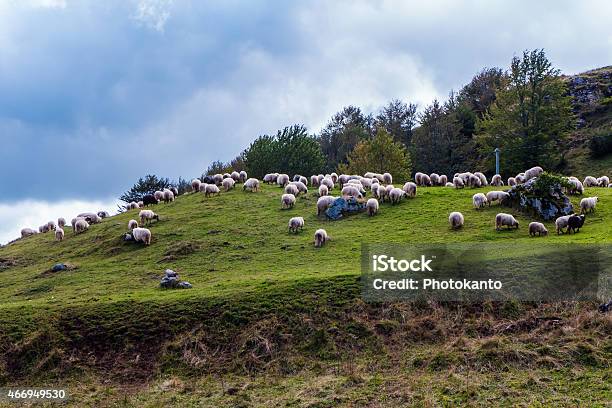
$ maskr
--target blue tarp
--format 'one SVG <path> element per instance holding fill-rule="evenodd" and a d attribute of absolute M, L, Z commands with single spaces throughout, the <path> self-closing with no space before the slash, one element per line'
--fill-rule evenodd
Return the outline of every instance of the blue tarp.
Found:
<path fill-rule="evenodd" d="M 351 197 L 347 199 L 340 197 L 335 200 L 329 208 L 325 212 L 328 218 L 335 220 L 342 218 L 343 213 L 359 212 L 365 208 L 365 206 L 363 203 L 359 203 L 355 198 Z"/>

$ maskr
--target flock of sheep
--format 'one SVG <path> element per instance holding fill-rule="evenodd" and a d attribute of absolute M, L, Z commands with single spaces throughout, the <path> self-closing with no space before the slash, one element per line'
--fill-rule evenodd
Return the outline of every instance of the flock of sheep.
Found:
<path fill-rule="evenodd" d="M 288 174 L 276 173 L 267 174 L 262 178 L 263 183 L 278 185 L 283 191 L 280 198 L 281 209 L 289 209 L 294 206 L 299 195 L 308 193 L 308 185 L 317 189 L 319 198 L 316 207 L 318 216 L 324 213 L 339 197 L 330 196 L 330 192 L 338 185 L 343 198 L 354 198 L 361 202 L 365 202 L 365 210 L 368 216 L 375 216 L 379 211 L 379 202 L 397 204 L 403 199 L 415 198 L 419 186 L 441 186 L 459 189 L 467 187 L 476 188 L 487 186 L 502 186 L 506 185 L 499 174 L 494 175 L 489 182 L 484 174 L 480 172 L 455 173 L 450 183 L 446 175 L 415 173 L 414 182 L 407 182 L 400 188 L 393 186 L 392 174 L 368 172 L 362 176 L 332 173 L 313 175 L 308 179 L 300 174 L 290 178 Z M 129 220 L 125 239 L 150 245 L 152 237 L 151 229 L 145 228 L 155 220 L 159 221 L 159 215 L 145 207 L 163 202 L 170 203 L 178 196 L 178 191 L 174 186 L 144 196 L 140 202 L 131 202 L 126 205 L 126 211 L 139 210 L 138 219 Z M 230 173 L 207 176 L 202 180 L 196 178 L 191 181 L 192 193 L 200 192 L 206 197 L 220 194 L 222 189 L 226 192 L 235 188 L 236 183 L 242 183 L 244 191 L 256 192 L 260 191 L 260 181 L 255 178 L 248 178 L 247 173 L 234 171 Z M 565 227 L 568 233 L 577 232 L 584 223 L 584 213 L 595 210 L 598 197 L 587 197 L 580 201 L 581 215 L 573 214 L 560 217 L 555 221 L 557 233 L 562 233 Z M 97 213 L 81 213 L 71 221 L 74 235 L 87 231 L 91 224 L 97 224 L 110 215 L 106 212 L 101 211 Z M 571 187 L 567 189 L 568 194 L 582 194 L 585 187 L 612 187 L 607 176 L 596 178 L 589 176 L 582 183 L 575 177 L 568 177 Z M 55 224 L 53 220 L 39 227 L 38 231 L 30 228 L 21 229 L 21 237 L 54 231 L 56 240 L 60 241 L 64 240 L 66 220 L 60 217 Z M 510 195 L 506 191 L 496 190 L 485 193 L 475 193 L 472 198 L 474 208 L 479 209 L 496 202 L 500 203 Z M 512 186 L 523 183 L 540 175 L 543 171 L 542 167 L 536 166 L 507 180 L 507 185 Z M 495 227 L 497 231 L 503 227 L 519 229 L 519 222 L 510 214 L 498 213 L 495 218 Z M 452 230 L 464 227 L 465 219 L 462 213 L 455 211 L 450 213 L 448 220 Z M 546 236 L 549 232 L 541 222 L 531 222 L 528 229 L 530 236 Z M 304 217 L 297 216 L 291 218 L 288 223 L 289 232 L 298 233 L 304 229 Z M 314 246 L 319 248 L 331 239 L 324 229 L 316 229 L 314 236 Z M 367 191 L 371 192 L 371 198 L 366 199 Z"/>

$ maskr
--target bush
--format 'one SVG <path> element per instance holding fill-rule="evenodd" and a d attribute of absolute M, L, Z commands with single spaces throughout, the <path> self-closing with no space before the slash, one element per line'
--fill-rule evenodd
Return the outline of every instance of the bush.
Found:
<path fill-rule="evenodd" d="M 612 153 L 612 131 L 607 132 L 609 133 L 597 135 L 592 137 L 589 143 L 590 152 L 592 157 L 601 157 L 606 155 Z"/>

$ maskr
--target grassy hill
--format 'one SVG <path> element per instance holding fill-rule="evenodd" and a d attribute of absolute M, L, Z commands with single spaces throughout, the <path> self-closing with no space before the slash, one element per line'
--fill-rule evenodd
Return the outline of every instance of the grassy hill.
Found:
<path fill-rule="evenodd" d="M 316 217 L 314 192 L 300 198 L 292 210 L 280 210 L 280 188 L 266 185 L 261 193 L 245 193 L 240 189 L 206 199 L 200 194 L 188 194 L 154 208 L 162 219 L 151 226 L 153 241 L 149 248 L 121 241 L 129 219 L 137 217 L 137 210 L 111 217 L 82 234 L 74 236 L 68 227 L 64 242 L 55 242 L 51 234 L 38 234 L 0 248 L 0 384 L 62 384 L 70 389 L 78 406 L 113 404 L 129 406 L 189 405 L 208 406 L 312 406 L 409 404 L 432 405 L 523 401 L 527 404 L 604 405 L 612 395 L 608 372 L 612 355 L 612 318 L 596 312 L 595 303 L 545 304 L 507 302 L 472 305 L 451 304 L 366 304 L 360 299 L 359 280 L 361 243 L 507 242 L 509 249 L 514 242 L 612 243 L 612 189 L 588 188 L 584 196 L 598 195 L 601 203 L 579 234 L 529 238 L 527 231 L 528 217 L 515 213 L 522 227 L 516 232 L 501 233 L 494 230 L 495 206 L 478 212 L 471 207 L 471 189 L 420 188 L 417 197 L 395 206 L 383 204 L 379 215 L 370 219 L 364 213 L 333 222 Z M 157 284 L 165 268 L 174 269 L 195 288 L 187 290 L 160 290 Z M 295 236 L 286 232 L 289 217 L 303 215 L 306 221 L 304 232 Z M 449 211 L 462 211 L 466 219 L 465 229 L 453 231 L 448 228 Z M 313 232 L 323 226 L 333 239 L 322 249 L 312 246 Z M 58 261 L 73 265 L 71 270 L 53 273 L 49 268 Z"/>

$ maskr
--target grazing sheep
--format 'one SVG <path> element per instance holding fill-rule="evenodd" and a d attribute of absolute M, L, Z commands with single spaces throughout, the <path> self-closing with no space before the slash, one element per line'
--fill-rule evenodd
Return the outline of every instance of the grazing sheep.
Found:
<path fill-rule="evenodd" d="M 391 192 L 391 190 L 395 188 L 392 184 L 389 184 L 384 187 L 387 192 L 387 194 Z"/>
<path fill-rule="evenodd" d="M 447 176 L 445 175 L 440 175 L 439 178 L 439 185 L 441 186 L 445 186 L 447 184 L 448 180 Z"/>
<path fill-rule="evenodd" d="M 82 219 L 84 220 L 85 218 L 78 216 L 71 220 L 71 224 L 73 231 L 73 233 L 76 233 L 76 223 L 77 221 Z"/>
<path fill-rule="evenodd" d="M 54 221 L 48 221 L 47 225 L 49 229 L 50 230 L 54 230 L 56 229 L 56 225 Z"/>
<path fill-rule="evenodd" d="M 174 197 L 178 197 L 179 196 L 179 192 L 177 188 L 175 187 L 169 187 L 169 190 L 173 193 Z"/>
<path fill-rule="evenodd" d="M 429 176 L 433 186 L 435 186 L 439 185 L 439 181 L 440 177 L 437 173 L 431 173 L 430 176 Z"/>
<path fill-rule="evenodd" d="M 358 188 L 353 185 L 349 185 L 347 184 L 342 188 L 341 193 L 342 196 L 350 196 L 358 198 L 362 198 L 362 194 Z"/>
<path fill-rule="evenodd" d="M 339 175 L 338 177 L 337 173 L 333 172 L 330 175 L 330 177 L 334 184 L 338 181 Z"/>
<path fill-rule="evenodd" d="M 528 227 L 529 233 L 530 236 L 535 237 L 536 233 L 540 236 L 546 236 L 548 235 L 548 231 L 544 225 L 545 224 L 543 224 L 539 222 L 531 222 Z"/>
<path fill-rule="evenodd" d="M 422 174 L 420 178 L 420 185 L 423 186 L 432 186 L 432 182 L 430 178 L 427 174 Z"/>
<path fill-rule="evenodd" d="M 83 232 L 87 230 L 89 228 L 89 224 L 85 219 L 81 218 L 77 219 L 74 225 L 74 233 L 78 234 Z"/>
<path fill-rule="evenodd" d="M 159 221 L 159 215 L 155 214 L 153 211 L 149 210 L 143 210 L 139 212 L 140 224 L 143 225 L 151 223 L 154 219 L 158 221 Z M 128 222 L 128 226 L 129 228 L 129 224 Z"/>
<path fill-rule="evenodd" d="M 482 208 L 486 205 L 488 201 L 486 196 L 482 193 L 477 193 L 473 195 L 473 207 L 477 209 Z"/>
<path fill-rule="evenodd" d="M 59 219 L 58 217 L 57 224 L 60 228 L 64 228 L 65 224 L 66 226 L 66 222 L 65 218 L 61 217 Z"/>
<path fill-rule="evenodd" d="M 50 229 L 48 225 L 47 224 L 43 224 L 45 225 L 39 226 L 38 232 L 39 230 L 39 233 L 45 233 L 49 232 Z"/>
<path fill-rule="evenodd" d="M 284 187 L 288 184 L 290 180 L 288 175 L 286 174 L 279 174 L 277 178 L 276 182 L 280 187 Z"/>
<path fill-rule="evenodd" d="M 362 179 L 361 177 L 360 182 L 364 189 L 368 189 L 371 190 L 371 188 L 372 184 L 373 184 L 371 179 L 363 178 Z"/>
<path fill-rule="evenodd" d="M 535 178 L 539 176 L 543 173 L 543 169 L 539 166 L 535 166 L 527 170 L 524 174 L 525 181 L 527 181 L 533 178 Z"/>
<path fill-rule="evenodd" d="M 447 182 L 445 185 L 445 187 L 454 187 L 454 184 L 450 182 Z"/>
<path fill-rule="evenodd" d="M 155 191 L 154 194 L 154 198 L 159 202 L 164 199 L 164 193 L 161 191 Z"/>
<path fill-rule="evenodd" d="M 238 183 L 240 180 L 240 174 L 236 171 L 232 171 L 230 175 L 230 177 L 235 181 L 233 182 Z"/>
<path fill-rule="evenodd" d="M 202 182 L 202 183 L 207 184 L 215 184 L 215 182 L 212 176 L 208 175 L 207 175 L 203 177 Z"/>
<path fill-rule="evenodd" d="M 224 189 L 226 192 L 234 188 L 235 182 L 232 178 L 226 178 L 222 181 L 222 185 Z"/>
<path fill-rule="evenodd" d="M 392 184 L 392 175 L 389 173 L 384 173 L 383 176 L 383 183 L 386 184 Z"/>
<path fill-rule="evenodd" d="M 580 228 L 584 225 L 585 219 L 585 214 L 579 215 L 572 214 L 569 218 L 567 222 L 567 231 L 569 235 L 572 231 L 575 233 L 579 232 Z"/>
<path fill-rule="evenodd" d="M 508 228 L 515 227 L 517 230 L 519 227 L 519 222 L 510 214 L 503 213 L 499 213 L 496 215 L 495 222 L 496 230 L 500 230 L 503 225 L 507 226 Z"/>
<path fill-rule="evenodd" d="M 134 228 L 132 231 L 132 235 L 135 241 L 137 242 L 141 242 L 148 246 L 152 243 L 151 242 L 152 235 L 150 230 L 145 228 L 139 228 Z"/>
<path fill-rule="evenodd" d="M 329 194 L 329 190 L 327 186 L 325 185 L 320 185 L 318 189 L 318 193 L 320 197 L 323 196 L 325 196 Z"/>
<path fill-rule="evenodd" d="M 295 195 L 288 193 L 281 195 L 281 208 L 284 209 L 288 209 L 293 207 L 296 201 L 296 199 Z"/>
<path fill-rule="evenodd" d="M 63 229 L 59 227 L 55 229 L 55 239 L 58 241 L 62 241 L 64 238 L 65 234 Z"/>
<path fill-rule="evenodd" d="M 303 230 L 304 223 L 304 218 L 302 217 L 292 217 L 289 221 L 288 226 L 289 228 L 289 232 L 292 232 L 296 234 L 300 231 Z"/>
<path fill-rule="evenodd" d="M 525 174 L 523 173 L 519 173 L 519 174 L 515 176 L 516 185 L 517 184 L 521 184 L 525 183 L 526 179 L 525 178 Z"/>
<path fill-rule="evenodd" d="M 312 175 L 310 179 L 310 184 L 314 187 L 319 187 L 320 183 L 319 178 L 317 175 Z"/>
<path fill-rule="evenodd" d="M 128 222 L 128 230 L 131 231 L 135 228 L 139 227 L 138 226 L 138 222 L 135 220 L 133 219 Z"/>
<path fill-rule="evenodd" d="M 416 172 L 414 178 L 415 182 L 419 187 L 421 184 L 421 178 L 423 174 L 424 173 L 418 172 Z"/>
<path fill-rule="evenodd" d="M 267 173 L 269 174 L 265 174 L 262 180 L 264 183 L 269 184 L 276 183 L 279 175 L 278 173 Z"/>
<path fill-rule="evenodd" d="M 482 181 L 479 177 L 474 174 L 471 174 L 468 179 L 468 186 L 472 188 L 480 188 L 482 185 Z"/>
<path fill-rule="evenodd" d="M 244 171 L 245 170 L 239 172 L 240 178 L 240 182 L 244 183 L 248 178 L 247 173 L 248 172 Z"/>
<path fill-rule="evenodd" d="M 505 185 L 500 175 L 498 174 L 496 174 L 492 177 L 490 185 L 491 184 L 493 186 L 497 186 L 497 187 Z"/>
<path fill-rule="evenodd" d="M 609 185 L 610 183 L 610 181 L 608 177 L 607 176 L 603 176 L 596 179 L 598 186 L 603 187 L 605 187 Z"/>
<path fill-rule="evenodd" d="M 38 233 L 36 230 L 29 228 L 24 228 L 20 231 L 21 233 L 21 237 L 24 238 L 29 236 L 34 235 Z"/>
<path fill-rule="evenodd" d="M 297 181 L 300 182 L 306 186 L 308 185 L 308 179 L 306 177 L 302 176 L 301 175 Z"/>
<path fill-rule="evenodd" d="M 220 189 L 214 184 L 207 184 L 204 193 L 205 197 L 209 197 L 212 195 L 216 194 L 217 196 L 220 195 Z"/>
<path fill-rule="evenodd" d="M 509 177 L 507 181 L 507 185 L 511 187 L 517 185 L 517 181 L 516 180 L 514 177 Z"/>
<path fill-rule="evenodd" d="M 454 177 L 453 180 L 453 184 L 456 189 L 464 188 L 465 184 L 462 178 L 460 177 Z"/>
<path fill-rule="evenodd" d="M 144 208 L 144 206 L 145 206 L 143 201 L 140 201 L 136 204 L 138 204 L 138 208 Z"/>
<path fill-rule="evenodd" d="M 486 177 L 483 173 L 479 172 L 475 172 L 474 175 L 478 177 L 480 179 L 481 185 L 482 186 L 488 186 L 488 182 Z"/>
<path fill-rule="evenodd" d="M 380 201 L 384 203 L 388 198 L 388 192 L 386 188 L 382 186 L 380 186 L 377 190 L 377 197 Z"/>
<path fill-rule="evenodd" d="M 396 188 L 392 188 L 389 192 L 389 198 L 392 204 L 396 204 L 400 203 L 402 198 L 403 198 L 405 193 L 402 189 Z"/>
<path fill-rule="evenodd" d="M 104 211 L 101 211 L 97 212 L 97 215 L 101 218 L 103 219 L 106 218 L 110 217 L 110 214 L 108 212 Z"/>
<path fill-rule="evenodd" d="M 301 194 L 302 193 L 307 194 L 308 192 L 307 186 L 302 182 L 300 181 L 295 181 L 290 183 L 290 184 L 295 185 Z"/>
<path fill-rule="evenodd" d="M 209 184 L 207 183 L 202 183 L 199 188 L 199 190 L 201 193 L 205 193 L 206 190 L 206 186 Z"/>
<path fill-rule="evenodd" d="M 591 176 L 587 176 L 584 180 L 583 182 L 583 186 L 586 187 L 596 187 L 598 183 L 596 178 Z"/>
<path fill-rule="evenodd" d="M 255 192 L 259 191 L 259 182 L 260 181 L 255 178 L 248 178 L 244 183 L 243 187 L 243 191 L 247 191 Z"/>
<path fill-rule="evenodd" d="M 567 215 L 559 217 L 555 220 L 556 231 L 558 236 L 560 233 L 564 233 L 563 228 L 567 227 L 568 223 L 568 221 L 571 215 Z"/>
<path fill-rule="evenodd" d="M 165 203 L 173 202 L 174 200 L 174 193 L 170 190 L 166 188 L 166 189 L 163 190 L 163 194 L 164 196 L 163 198 Z"/>
<path fill-rule="evenodd" d="M 594 197 L 583 198 L 580 202 L 581 213 L 591 212 L 595 211 L 596 203 L 597 205 L 598 197 L 596 196 Z"/>
<path fill-rule="evenodd" d="M 411 182 L 406 182 L 403 187 L 403 191 L 406 193 L 407 197 L 415 197 L 417 192 L 417 186 L 415 183 Z"/>
<path fill-rule="evenodd" d="M 151 205 L 156 205 L 160 202 L 159 201 L 155 196 L 151 194 L 144 195 L 142 200 L 145 207 Z M 200 184 L 197 185 L 200 186 L 202 185 Z M 200 187 L 198 187 L 199 190 Z"/>
<path fill-rule="evenodd" d="M 315 232 L 314 237 L 314 245 L 317 249 L 318 248 L 322 247 L 330 238 L 327 233 L 324 229 L 319 229 Z"/>
<path fill-rule="evenodd" d="M 139 208 L 137 202 L 131 201 L 133 202 L 128 203 L 128 204 L 126 208 L 127 210 L 131 210 Z"/>
<path fill-rule="evenodd" d="M 82 218 L 86 220 L 89 224 L 97 224 L 101 222 L 102 222 L 102 218 L 96 214 L 95 213 L 91 213 L 85 212 L 87 213 L 82 213 L 77 215 L 77 218 Z"/>
<path fill-rule="evenodd" d="M 449 222 L 452 229 L 457 229 L 463 227 L 464 223 L 464 216 L 459 212 L 451 212 L 449 216 Z"/>
<path fill-rule="evenodd" d="M 223 174 L 221 174 L 217 173 L 212 176 L 213 181 L 215 185 L 220 186 L 224 177 Z"/>
<path fill-rule="evenodd" d="M 318 199 L 317 202 L 317 216 L 318 216 L 326 210 L 333 203 L 336 198 L 336 197 L 331 196 L 327 195 L 328 196 L 323 196 Z"/>
<path fill-rule="evenodd" d="M 337 179 L 337 183 L 339 184 L 341 188 L 348 182 L 349 178 L 349 176 L 345 174 L 341 174 Z M 335 184 L 336 184 L 331 177 L 330 175 L 330 177 L 331 181 Z"/>
<path fill-rule="evenodd" d="M 580 194 L 581 196 L 584 192 L 584 188 L 582 182 L 575 178 L 570 177 L 569 179 L 568 177 L 568 183 L 572 186 L 567 188 L 567 193 L 571 195 L 576 194 Z"/>
<path fill-rule="evenodd" d="M 509 193 L 502 191 L 490 191 L 486 193 L 487 204 L 490 206 L 494 201 L 498 201 L 501 205 L 502 201 L 509 197 Z"/>
<path fill-rule="evenodd" d="M 324 177 L 320 182 L 321 185 L 326 185 L 329 191 L 333 190 L 335 184 L 331 178 L 332 177 Z"/>
<path fill-rule="evenodd" d="M 381 187 L 379 184 L 375 183 L 377 184 L 373 184 L 371 188 L 371 191 L 374 198 L 379 198 L 379 193 L 378 195 L 379 189 L 383 189 L 385 187 Z"/>
<path fill-rule="evenodd" d="M 200 188 L 201 182 L 201 180 L 196 178 L 191 181 L 192 192 L 198 192 Z"/>
<path fill-rule="evenodd" d="M 379 205 L 378 200 L 374 198 L 369 198 L 366 204 L 366 209 L 368 216 L 373 216 L 377 214 L 379 209 Z"/>
<path fill-rule="evenodd" d="M 290 194 L 295 196 L 299 195 L 299 190 L 297 186 L 293 184 L 289 184 L 285 187 L 284 191 L 286 194 Z"/>

